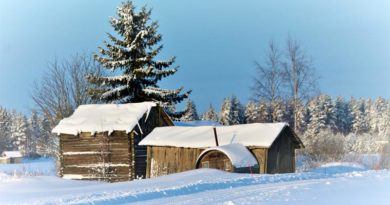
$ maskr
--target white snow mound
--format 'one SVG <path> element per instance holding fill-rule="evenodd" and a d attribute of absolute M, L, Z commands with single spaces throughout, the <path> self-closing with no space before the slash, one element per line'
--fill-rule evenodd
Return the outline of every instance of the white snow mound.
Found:
<path fill-rule="evenodd" d="M 230 159 L 232 163 L 236 168 L 247 167 L 258 165 L 257 161 L 255 158 L 246 147 L 241 144 L 237 143 L 233 143 L 235 144 L 230 144 L 216 147 L 212 147 L 205 150 L 199 155 L 198 159 L 202 157 L 207 153 L 210 151 L 217 150 L 223 153 Z"/>
<path fill-rule="evenodd" d="M 4 157 L 22 157 L 22 153 L 21 155 L 20 151 L 4 151 L 3 154 Z"/>
<path fill-rule="evenodd" d="M 347 173 L 352 172 L 356 172 L 365 171 L 368 169 L 362 165 L 356 163 L 344 162 L 330 162 L 332 163 L 327 163 L 320 166 L 312 170 L 311 172 L 319 173 L 332 174 Z"/>
<path fill-rule="evenodd" d="M 213 132 L 214 126 L 184 127 L 174 126 L 176 127 L 160 127 L 156 128 L 146 137 L 140 142 L 140 145 L 167 146 L 197 148 L 207 148 L 216 146 L 214 131 Z M 235 143 L 240 143 L 245 146 L 256 146 L 269 148 L 280 133 L 287 125 L 287 123 L 254 123 L 250 124 L 227 126 L 217 126 L 216 128 L 219 145 L 225 145 Z"/>
<path fill-rule="evenodd" d="M 156 106 L 156 103 L 152 102 L 144 102 L 140 103 L 118 104 L 97 104 L 83 105 L 79 106 L 71 116 L 60 121 L 60 122 L 52 131 L 53 133 L 60 134 L 67 134 L 76 135 L 82 132 L 90 132 L 92 133 L 101 132 L 126 131 L 127 133 L 131 132 L 138 122 L 146 112 L 147 116 L 149 112 L 152 107 Z"/>

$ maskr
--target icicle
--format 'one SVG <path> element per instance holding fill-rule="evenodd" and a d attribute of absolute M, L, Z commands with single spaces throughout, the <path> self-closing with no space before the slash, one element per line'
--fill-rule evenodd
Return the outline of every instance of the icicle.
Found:
<path fill-rule="evenodd" d="M 147 121 L 151 110 L 151 106 L 148 106 L 148 109 L 146 115 L 144 123 L 145 122 Z"/>
<path fill-rule="evenodd" d="M 141 134 L 143 134 L 143 132 L 141 126 L 140 127 L 139 122 L 137 122 L 137 125 L 139 129 Z"/>

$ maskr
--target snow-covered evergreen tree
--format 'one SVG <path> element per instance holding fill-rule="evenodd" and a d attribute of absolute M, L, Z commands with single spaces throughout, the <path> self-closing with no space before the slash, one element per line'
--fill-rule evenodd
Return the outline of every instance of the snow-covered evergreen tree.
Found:
<path fill-rule="evenodd" d="M 351 131 L 352 125 L 352 118 L 351 111 L 349 103 L 345 101 L 343 97 L 339 96 L 338 96 L 335 101 L 335 122 L 336 130 L 344 135 L 349 133 Z"/>
<path fill-rule="evenodd" d="M 212 105 L 211 103 L 207 111 L 202 115 L 201 120 L 205 120 L 218 121 L 218 113 L 217 113 Z"/>
<path fill-rule="evenodd" d="M 333 130 L 335 126 L 335 110 L 330 96 L 326 95 L 320 95 L 309 102 L 308 108 L 310 115 L 310 122 L 309 122 L 307 130 L 305 134 L 308 142 L 312 142 L 312 140 L 314 140 L 319 136 L 318 134 L 322 131 L 326 129 Z"/>
<path fill-rule="evenodd" d="M 197 115 L 197 110 L 195 104 L 192 100 L 188 100 L 186 104 L 185 112 L 183 116 L 181 117 L 180 121 L 194 121 L 199 120 L 198 113 Z"/>
<path fill-rule="evenodd" d="M 244 108 L 236 96 L 232 96 L 231 101 L 231 116 L 233 116 L 229 119 L 231 120 L 230 124 L 233 125 L 240 124 L 244 124 L 245 122 L 245 115 Z"/>
<path fill-rule="evenodd" d="M 372 131 L 379 134 L 381 136 L 383 136 L 386 129 L 387 117 L 387 103 L 385 99 L 381 97 L 379 97 L 375 102 L 373 105 L 371 112 L 373 112 L 372 115 L 371 123 L 372 123 L 371 131 Z"/>
<path fill-rule="evenodd" d="M 232 125 L 243 124 L 245 121 L 245 115 L 243 106 L 242 106 L 237 97 L 233 96 L 230 98 L 225 98 L 221 107 L 221 110 L 220 115 L 221 113 L 220 120 L 221 124 L 226 125 Z"/>
<path fill-rule="evenodd" d="M 12 138 L 11 133 L 11 119 L 9 115 L 9 114 L 5 108 L 0 107 L 0 153 L 4 151 L 11 150 L 13 150 Z"/>
<path fill-rule="evenodd" d="M 359 100 L 351 99 L 350 104 L 353 118 L 352 123 L 352 131 L 357 134 L 359 134 L 367 132 L 369 130 L 368 127 L 367 116 L 365 104 L 365 100 L 360 98 Z"/>
<path fill-rule="evenodd" d="M 14 149 L 18 150 L 24 155 L 26 154 L 27 146 L 26 142 L 28 133 L 28 129 L 27 118 L 23 115 L 15 112 L 13 116 L 12 127 L 12 136 L 14 145 Z"/>
<path fill-rule="evenodd" d="M 387 101 L 387 110 L 385 111 L 386 115 L 385 115 L 383 131 L 382 135 L 383 139 L 388 141 L 389 143 L 390 141 L 390 101 Z M 388 149 L 389 147 L 390 149 L 390 145 L 386 145 Z M 390 151 L 390 150 L 386 150 L 389 151 Z"/>
<path fill-rule="evenodd" d="M 58 137 L 54 134 L 51 133 L 52 128 L 49 121 L 46 117 L 39 117 L 39 123 L 40 135 L 38 143 L 39 144 L 37 152 L 42 155 L 47 156 L 47 155 L 51 156 L 55 156 L 59 154 L 58 151 L 58 147 L 59 141 Z"/>
<path fill-rule="evenodd" d="M 105 47 L 99 47 L 99 54 L 94 55 L 95 59 L 105 68 L 115 74 L 122 73 L 118 76 L 88 76 L 88 80 L 92 83 L 98 85 L 99 89 L 91 89 L 90 94 L 96 98 L 109 103 L 121 103 L 151 101 L 158 102 L 163 106 L 167 106 L 178 103 L 187 98 L 191 91 L 182 93 L 183 88 L 173 90 L 160 88 L 157 83 L 163 78 L 173 75 L 177 71 L 177 67 L 171 68 L 175 60 L 174 57 L 167 60 L 154 60 L 163 47 L 160 43 L 162 36 L 157 33 L 158 26 L 158 22 L 150 22 L 151 10 L 143 7 L 137 12 L 131 1 L 126 1 L 117 10 L 117 17 L 110 20 L 111 25 L 118 35 L 108 34 L 109 42 L 104 42 Z"/>
<path fill-rule="evenodd" d="M 246 123 L 252 123 L 259 122 L 259 109 L 257 103 L 253 101 L 249 101 L 245 108 L 245 115 Z"/>
<path fill-rule="evenodd" d="M 265 101 L 259 101 L 258 105 L 258 109 L 259 117 L 258 122 L 264 123 L 271 122 L 272 122 L 270 111 L 270 109 L 268 105 Z"/>
<path fill-rule="evenodd" d="M 310 118 L 308 112 L 307 106 L 303 105 L 301 102 L 297 102 L 296 109 L 296 121 L 294 122 L 294 117 L 293 119 L 294 113 L 294 109 L 292 101 L 291 104 L 290 102 L 286 108 L 287 118 L 287 119 L 290 125 L 294 124 L 292 123 L 296 123 L 296 132 L 300 132 L 303 133 L 307 128 Z"/>
<path fill-rule="evenodd" d="M 285 122 L 286 118 L 287 118 L 286 113 L 286 107 L 283 101 L 281 100 L 276 100 L 271 104 L 272 110 L 272 122 Z"/>
<path fill-rule="evenodd" d="M 230 125 L 232 116 L 231 115 L 232 111 L 231 110 L 231 99 L 229 98 L 225 98 L 221 106 L 220 116 L 220 120 L 219 120 L 221 124 L 226 125 Z"/>
<path fill-rule="evenodd" d="M 27 156 L 38 154 L 38 150 L 42 150 L 42 147 L 45 146 L 41 143 L 45 143 L 40 139 L 41 137 L 41 130 L 40 126 L 39 117 L 36 111 L 33 111 L 29 119 L 28 120 L 28 133 L 26 141 L 27 148 L 26 152 Z"/>

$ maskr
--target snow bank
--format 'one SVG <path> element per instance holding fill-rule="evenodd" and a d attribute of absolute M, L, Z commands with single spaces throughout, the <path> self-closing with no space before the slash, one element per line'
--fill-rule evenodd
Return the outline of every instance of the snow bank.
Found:
<path fill-rule="evenodd" d="M 247 167 L 258 165 L 257 161 L 247 148 L 241 144 L 237 143 L 233 143 L 235 144 L 231 144 L 215 147 L 209 148 L 203 151 L 199 156 L 197 160 L 197 161 L 210 151 L 216 150 L 221 152 L 225 154 L 230 159 L 232 163 L 236 168 Z"/>
<path fill-rule="evenodd" d="M 0 164 L 0 173 L 3 173 L 8 175 L 19 176 L 54 176 L 56 173 L 55 162 L 53 158 L 40 158 L 38 159 L 31 160 L 27 159 L 22 159 L 22 163 L 14 164 Z"/>
<path fill-rule="evenodd" d="M 320 166 L 312 170 L 311 172 L 317 173 L 330 174 L 336 174 L 345 173 L 356 172 L 365 171 L 368 169 L 362 165 L 356 163 L 344 162 L 331 162 L 333 163 L 328 163 Z"/>
<path fill-rule="evenodd" d="M 140 143 L 140 145 L 167 146 L 181 147 L 200 148 L 211 147 L 216 146 L 213 128 L 215 126 L 200 126 L 198 127 L 162 127 L 156 128 L 145 138 Z M 270 147 L 280 133 L 287 124 L 285 123 L 254 123 L 251 124 L 216 127 L 219 145 L 225 145 L 235 143 L 240 143 L 246 146 Z"/>
<path fill-rule="evenodd" d="M 389 204 L 388 192 L 390 188 L 390 171 L 373 171 L 361 172 L 361 176 L 337 175 L 327 175 L 316 173 L 279 174 L 273 175 L 241 174 L 230 173 L 212 169 L 199 169 L 151 179 L 115 183 L 69 180 L 49 176 L 41 177 L 28 177 L 15 180 L 8 180 L 0 181 L 0 204 L 124 204 L 134 203 L 141 204 L 220 204 L 230 201 L 235 204 L 305 204 Z"/>
<path fill-rule="evenodd" d="M 148 115 L 151 108 L 157 105 L 153 102 L 144 102 L 142 103 L 118 104 L 99 104 L 83 105 L 79 106 L 71 116 L 60 121 L 60 122 L 52 131 L 53 133 L 60 134 L 67 134 L 76 135 L 82 132 L 89 132 L 93 133 L 100 132 L 105 132 L 122 131 L 131 132 L 138 123 L 145 113 Z"/>

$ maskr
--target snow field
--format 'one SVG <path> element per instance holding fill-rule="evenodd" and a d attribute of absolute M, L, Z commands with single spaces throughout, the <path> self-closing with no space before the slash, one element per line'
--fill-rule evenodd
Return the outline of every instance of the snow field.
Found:
<path fill-rule="evenodd" d="M 371 170 L 365 171 L 364 167 L 354 164 L 334 163 L 325 165 L 311 172 L 302 173 L 267 175 L 258 175 L 229 173 L 211 169 L 201 169 L 150 179 L 129 182 L 111 183 L 91 181 L 68 180 L 50 176 L 26 176 L 18 177 L 0 173 L 0 204 L 139 204 L 317 204 L 344 204 L 354 202 L 351 204 L 390 204 L 390 198 L 388 194 L 390 190 L 390 170 L 375 171 Z M 5 170 L 1 164 L 0 170 Z"/>

